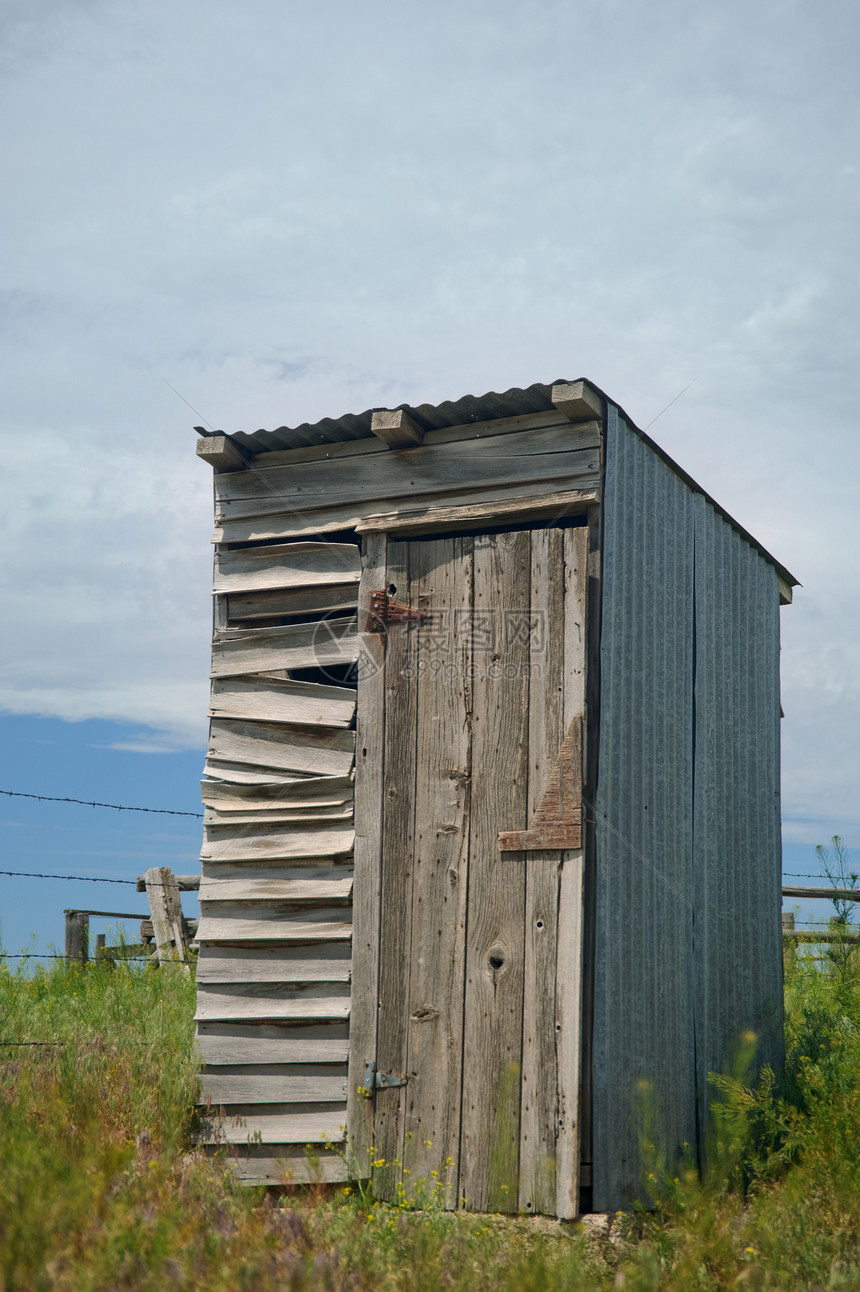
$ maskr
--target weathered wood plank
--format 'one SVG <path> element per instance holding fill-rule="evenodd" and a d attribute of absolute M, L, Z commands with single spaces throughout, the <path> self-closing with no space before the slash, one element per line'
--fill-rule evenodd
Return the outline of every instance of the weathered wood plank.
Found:
<path fill-rule="evenodd" d="M 307 1111 L 290 1111 L 288 1105 L 280 1112 L 258 1112 L 253 1104 L 246 1107 L 239 1105 L 225 1110 L 227 1114 L 224 1118 L 212 1118 L 212 1130 L 202 1132 L 200 1142 L 245 1145 L 253 1142 L 265 1144 L 282 1143 L 286 1144 L 335 1143 L 342 1141 L 346 1114 L 345 1106 L 331 1110 L 328 1105 Z"/>
<path fill-rule="evenodd" d="M 334 1021 L 349 1019 L 349 984 L 318 984 L 290 986 L 272 983 L 247 983 L 219 986 L 199 984 L 195 1020 L 220 1021 L 263 1019 Z"/>
<path fill-rule="evenodd" d="M 583 921 L 584 851 L 580 850 L 562 854 L 558 915 L 559 955 L 556 980 L 556 1015 L 559 1093 L 558 1158 L 556 1215 L 571 1220 L 578 1215 L 581 1136 Z M 587 676 L 586 629 L 588 530 L 576 528 L 565 531 L 565 674 L 564 719 L 567 728 L 579 716 L 584 727 Z M 581 782 L 584 770 L 580 765 L 579 776 Z M 580 759 L 585 752 L 580 744 Z"/>
<path fill-rule="evenodd" d="M 276 1186 L 280 1185 L 340 1183 L 351 1178 L 346 1158 L 338 1153 L 323 1149 L 309 1154 L 288 1145 L 269 1144 L 264 1150 L 261 1146 L 238 1149 L 236 1156 L 229 1156 L 228 1164 L 234 1175 L 246 1185 Z"/>
<path fill-rule="evenodd" d="M 213 718 L 210 724 L 209 758 L 224 763 L 243 763 L 287 771 L 295 771 L 315 775 L 346 775 L 352 767 L 355 740 L 354 733 L 348 730 L 303 728 L 271 723 Z"/>
<path fill-rule="evenodd" d="M 342 1023 L 279 1024 L 275 1023 L 214 1023 L 200 1022 L 197 1029 L 196 1049 L 204 1063 L 215 1067 L 260 1064 L 346 1063 L 349 1047 L 347 1025 Z"/>
<path fill-rule="evenodd" d="M 518 480 L 546 480 L 561 476 L 597 473 L 599 437 L 596 423 L 582 423 L 481 439 L 453 441 L 444 445 L 431 445 L 372 458 L 357 456 L 345 464 L 327 459 L 268 470 L 263 483 L 255 470 L 215 478 L 217 519 L 233 520 L 282 512 L 293 506 L 308 510 L 390 497 L 396 494 L 428 494 L 507 483 L 515 471 Z"/>
<path fill-rule="evenodd" d="M 474 553 L 475 657 L 470 863 L 466 964 L 462 1131 L 459 1194 L 471 1209 L 511 1212 L 517 1209 L 524 957 L 525 866 L 499 861 L 498 830 L 524 828 L 527 819 L 529 640 L 522 628 L 530 619 L 530 534 L 523 532 L 476 536 Z"/>
<path fill-rule="evenodd" d="M 243 812 L 259 808 L 264 810 L 281 805 L 292 808 L 310 807 L 317 803 L 324 805 L 351 801 L 353 794 L 353 781 L 350 775 L 339 777 L 294 778 L 285 782 L 276 781 L 267 785 L 226 783 L 216 780 L 201 780 L 201 794 L 204 805 L 226 813 L 233 810 Z"/>
<path fill-rule="evenodd" d="M 373 1131 L 373 1101 L 358 1094 L 367 1062 L 376 1061 L 376 1037 L 379 988 L 381 861 L 383 802 L 383 750 L 385 683 L 383 638 L 362 631 L 356 737 L 353 939 L 353 988 L 348 1103 L 349 1141 L 361 1174 L 368 1174 Z M 386 536 L 376 534 L 365 539 L 362 559 L 361 598 L 367 604 L 372 589 L 386 586 Z"/>
<path fill-rule="evenodd" d="M 384 532 L 402 535 L 410 533 L 425 534 L 453 529 L 467 531 L 477 529 L 485 525 L 532 520 L 537 522 L 547 517 L 555 519 L 580 512 L 597 501 L 597 492 L 578 489 L 537 494 L 533 497 L 523 497 L 521 490 L 515 496 L 475 502 L 466 505 L 454 503 L 446 506 L 435 505 L 368 515 L 357 524 L 358 533 Z"/>
<path fill-rule="evenodd" d="M 512 864 L 525 866 L 525 943 L 519 1192 L 519 1210 L 531 1214 L 554 1214 L 556 1201 L 557 1069 L 555 1026 L 555 989 L 557 950 L 557 918 L 560 857 L 536 851 L 526 857 L 515 853 Z M 535 529 L 531 536 L 531 601 L 532 625 L 530 642 L 528 820 L 532 822 L 549 784 L 563 737 L 563 707 L 565 664 L 564 601 L 564 533 L 557 528 Z"/>
<path fill-rule="evenodd" d="M 295 681 L 281 681 L 271 678 L 244 677 L 226 679 L 216 678 L 212 680 L 209 710 L 210 717 L 264 721 L 270 723 L 284 722 L 331 727 L 348 727 L 355 713 L 356 695 L 355 689 Z"/>
<path fill-rule="evenodd" d="M 222 901 L 288 901 L 299 902 L 314 901 L 327 902 L 351 899 L 353 881 L 351 867 L 300 867 L 293 869 L 284 877 L 228 879 L 204 877 L 200 891 L 200 899 L 207 902 Z"/>
<path fill-rule="evenodd" d="M 357 545 L 340 543 L 298 542 L 281 545 L 269 545 L 255 549 L 249 548 L 237 550 L 221 549 L 215 555 L 213 591 L 220 593 L 238 593 L 276 589 L 299 588 L 342 583 L 357 584 L 360 574 L 360 553 Z"/>
<path fill-rule="evenodd" d="M 358 636 L 355 618 L 323 620 L 315 623 L 249 630 L 236 636 L 217 634 L 212 649 L 212 677 L 226 677 L 302 668 L 317 667 L 354 663 L 358 656 Z"/>
<path fill-rule="evenodd" d="M 275 538 L 300 537 L 359 527 L 365 519 L 379 514 L 381 499 L 369 499 L 343 506 L 299 511 L 287 509 L 279 513 L 237 520 L 218 520 L 213 537 L 214 542 L 234 543 L 260 541 Z M 432 506 L 465 508 L 469 506 L 510 501 L 547 498 L 548 483 L 542 480 L 526 481 L 513 485 L 495 485 L 477 488 L 464 487 L 422 497 L 415 493 L 397 497 L 384 497 L 385 515 L 422 516 Z M 584 504 L 599 496 L 600 474 L 596 471 L 552 478 L 552 491 L 566 494 L 579 493 Z M 491 508 L 485 520 L 489 518 L 495 512 Z M 446 528 L 458 527 L 449 523 Z"/>
<path fill-rule="evenodd" d="M 409 1196 L 412 1182 L 439 1170 L 439 1180 L 447 1179 L 447 1161 L 456 1162 L 459 1152 L 470 796 L 472 631 L 472 539 L 430 541 L 411 545 L 410 603 L 434 607 L 434 622 L 415 631 L 419 673 L 412 685 L 417 689 L 417 714 L 415 816 L 416 824 L 412 895 L 408 1007 L 403 1011 L 407 1040 L 406 1136 L 401 1155 L 404 1188 Z M 445 1203 L 456 1207 L 456 1174 Z"/>
<path fill-rule="evenodd" d="M 274 983 L 305 982 L 349 982 L 351 977 L 349 943 L 312 945 L 282 949 L 277 947 L 227 947 L 204 943 L 199 950 L 197 969 L 197 983 L 269 982 Z"/>
<path fill-rule="evenodd" d="M 182 927 L 183 921 L 178 887 L 170 867 L 148 868 L 144 873 L 143 878 L 150 909 L 153 933 L 158 961 L 163 964 L 181 961 L 185 975 L 191 974 L 186 962 L 187 956 Z"/>
<path fill-rule="evenodd" d="M 316 613 L 320 616 L 333 611 L 346 611 L 357 608 L 357 584 L 294 589 L 281 589 L 259 592 L 228 594 L 227 599 L 227 614 L 228 624 L 232 621 L 244 621 L 265 620 Z"/>
<path fill-rule="evenodd" d="M 414 447 L 423 443 L 423 430 L 416 424 L 405 410 L 378 410 L 372 414 L 371 428 L 374 434 L 394 449 Z"/>
<path fill-rule="evenodd" d="M 299 773 L 278 772 L 273 769 L 253 766 L 248 764 L 231 763 L 223 760 L 208 759 L 204 767 L 204 774 L 219 783 L 228 783 L 234 786 L 247 785 L 257 788 L 281 786 L 298 782 L 304 779 Z"/>
<path fill-rule="evenodd" d="M 409 629 L 390 632 L 385 649 L 385 743 L 381 867 L 381 937 L 377 1060 L 379 1071 L 404 1076 L 407 1061 L 404 996 L 408 991 L 408 977 L 415 820 L 417 686 L 414 680 L 417 662 L 417 632 Z M 375 1151 L 388 1165 L 401 1161 L 404 1138 L 405 1093 L 402 1088 L 390 1088 L 375 1092 Z M 388 543 L 387 574 L 382 586 L 394 585 L 398 601 L 411 603 L 410 544 Z M 380 1197 L 394 1198 L 400 1170 L 390 1165 L 375 1174 Z"/>
<path fill-rule="evenodd" d="M 208 862 L 239 862 L 243 860 L 270 860 L 312 857 L 333 857 L 347 854 L 352 850 L 354 833 L 350 825 L 313 828 L 288 826 L 283 829 L 253 830 L 248 826 L 219 826 L 205 826 L 201 860 Z"/>
<path fill-rule="evenodd" d="M 286 807 L 245 813 L 239 812 L 222 812 L 208 808 L 204 809 L 204 826 L 226 825 L 289 825 L 294 826 L 320 824 L 329 824 L 335 822 L 352 822 L 353 810 L 350 802 L 331 805 L 314 804 L 303 808 Z"/>
<path fill-rule="evenodd" d="M 347 1075 L 344 1065 L 283 1065 L 275 1067 L 257 1066 L 255 1070 L 244 1067 L 238 1070 L 202 1072 L 200 1079 L 202 1099 L 215 1105 L 234 1104 L 264 1104 L 298 1102 L 343 1102 L 346 1097 Z"/>
<path fill-rule="evenodd" d="M 552 388 L 551 398 L 555 407 L 569 419 L 576 422 L 598 420 L 604 417 L 603 407 L 604 401 L 597 391 L 585 381 L 579 381 L 574 383 L 557 385 Z"/>
<path fill-rule="evenodd" d="M 296 943 L 323 941 L 345 941 L 351 939 L 351 922 L 344 918 L 344 908 L 313 908 L 309 911 L 253 906 L 246 907 L 219 903 L 212 909 L 201 909 L 201 917 L 197 933 L 197 942 L 234 943 Z"/>

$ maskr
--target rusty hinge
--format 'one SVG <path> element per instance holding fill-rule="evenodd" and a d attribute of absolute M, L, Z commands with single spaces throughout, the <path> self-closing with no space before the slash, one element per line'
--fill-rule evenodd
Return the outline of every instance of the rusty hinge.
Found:
<path fill-rule="evenodd" d="M 407 1082 L 407 1078 L 378 1072 L 376 1062 L 370 1061 L 366 1065 L 362 1089 L 368 1093 L 375 1089 L 384 1089 L 405 1086 Z"/>
<path fill-rule="evenodd" d="M 368 631 L 372 633 L 384 633 L 391 623 L 428 621 L 433 617 L 430 611 L 415 609 L 391 601 L 388 592 L 383 589 L 371 590 L 370 611 L 368 621 Z"/>

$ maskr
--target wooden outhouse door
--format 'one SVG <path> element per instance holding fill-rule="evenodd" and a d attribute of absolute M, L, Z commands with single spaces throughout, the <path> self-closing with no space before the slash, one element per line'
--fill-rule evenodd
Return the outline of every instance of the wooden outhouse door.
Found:
<path fill-rule="evenodd" d="M 352 1000 L 350 1133 L 356 1152 L 371 1151 L 376 1192 L 385 1199 L 435 1197 L 473 1209 L 575 1215 L 578 1189 L 582 856 L 575 829 L 551 836 L 559 847 L 539 849 L 549 798 L 561 821 L 576 818 L 584 696 L 586 527 L 574 525 L 447 537 L 365 539 L 360 626 L 364 631 L 359 683 L 356 790 L 356 916 Z M 388 596 L 387 626 L 380 632 L 386 608 L 368 608 L 374 591 Z M 530 831 L 529 836 L 500 848 L 499 833 Z M 398 618 L 398 607 L 427 613 L 428 618 Z"/>

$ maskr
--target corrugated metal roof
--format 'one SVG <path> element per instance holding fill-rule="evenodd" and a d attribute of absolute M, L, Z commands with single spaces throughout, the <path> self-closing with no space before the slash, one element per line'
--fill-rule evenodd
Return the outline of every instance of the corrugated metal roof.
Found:
<path fill-rule="evenodd" d="M 482 396 L 467 395 L 456 401 L 445 401 L 438 405 L 423 404 L 415 406 L 404 403 L 396 406 L 407 411 L 412 419 L 425 430 L 438 429 L 499 418 L 553 410 L 551 394 L 553 385 L 564 383 L 560 380 L 549 384 L 536 383 L 525 389 L 513 388 L 503 393 L 489 392 Z M 359 414 L 346 414 L 336 419 L 326 418 L 316 423 L 304 423 L 294 428 L 283 426 L 272 431 L 260 430 L 250 434 L 236 433 L 231 438 L 254 454 L 372 437 L 371 421 L 374 408 Z"/>
<path fill-rule="evenodd" d="M 526 388 L 511 388 L 503 393 L 489 392 L 481 396 L 467 395 L 455 401 L 444 401 L 438 405 L 424 404 L 414 406 L 404 403 L 396 406 L 407 411 L 412 419 L 426 431 L 552 410 L 552 389 L 555 384 L 574 384 L 568 379 L 559 378 L 549 383 L 535 383 Z M 236 432 L 229 437 L 241 447 L 255 455 L 275 451 L 372 438 L 371 421 L 375 409 L 369 409 L 359 414 L 346 414 L 337 418 L 325 418 L 315 423 L 304 423 L 294 428 L 283 426 L 271 431 L 261 429 L 252 433 Z M 628 428 L 664 460 L 679 477 L 711 503 L 739 534 L 773 564 L 790 586 L 797 586 L 799 581 L 727 512 L 654 441 L 634 423 L 600 388 L 586 378 L 575 378 L 585 381 L 624 416 Z"/>

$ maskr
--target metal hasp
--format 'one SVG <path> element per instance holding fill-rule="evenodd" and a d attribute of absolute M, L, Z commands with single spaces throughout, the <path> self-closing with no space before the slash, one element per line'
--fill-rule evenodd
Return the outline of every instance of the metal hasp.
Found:
<path fill-rule="evenodd" d="M 376 1062 L 370 1062 L 366 1065 L 363 1083 L 363 1088 L 368 1092 L 375 1089 L 382 1089 L 405 1086 L 407 1082 L 406 1078 L 378 1072 Z"/>
<path fill-rule="evenodd" d="M 368 631 L 372 633 L 384 633 L 391 623 L 429 621 L 432 617 L 432 612 L 413 608 L 390 601 L 389 593 L 384 589 L 371 590 L 370 609 Z"/>

